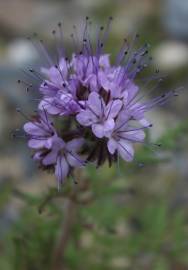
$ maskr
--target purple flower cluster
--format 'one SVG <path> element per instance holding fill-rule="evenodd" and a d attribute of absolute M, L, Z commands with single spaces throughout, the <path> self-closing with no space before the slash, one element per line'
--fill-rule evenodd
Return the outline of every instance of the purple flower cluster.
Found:
<path fill-rule="evenodd" d="M 167 93 L 153 98 L 148 101 L 144 99 L 145 96 L 140 95 L 140 89 L 135 82 L 136 76 L 142 72 L 148 66 L 148 46 L 147 44 L 136 50 L 125 39 L 113 64 L 110 55 L 103 52 L 104 44 L 106 41 L 111 20 L 110 18 L 105 30 L 102 26 L 99 30 L 95 45 L 92 44 L 88 29 L 89 19 L 86 17 L 86 23 L 80 47 L 68 59 L 64 53 L 60 53 L 58 63 L 52 65 L 48 68 L 42 68 L 41 73 L 44 77 L 39 89 L 41 95 L 41 99 L 39 103 L 37 116 L 32 120 L 24 125 L 24 129 L 29 139 L 28 146 L 34 150 L 33 158 L 39 162 L 44 168 L 53 167 L 58 183 L 62 183 L 65 178 L 72 173 L 73 169 L 77 167 L 83 166 L 88 162 L 95 162 L 98 167 L 108 160 L 111 166 L 111 162 L 117 161 L 118 156 L 128 162 L 132 161 L 134 157 L 134 144 L 144 142 L 145 130 L 152 126 L 145 117 L 145 113 L 157 105 L 162 105 L 170 97 L 174 95 L 173 90 Z M 156 76 L 152 76 L 148 81 L 156 78 Z"/>

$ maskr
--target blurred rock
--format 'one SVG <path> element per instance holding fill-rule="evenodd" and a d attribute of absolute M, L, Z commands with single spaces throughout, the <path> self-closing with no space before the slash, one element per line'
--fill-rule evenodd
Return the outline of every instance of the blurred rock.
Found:
<path fill-rule="evenodd" d="M 159 45 L 156 49 L 153 54 L 154 58 L 154 61 L 159 68 L 159 69 L 167 71 L 173 71 L 179 68 L 183 67 L 188 64 L 188 46 L 180 42 L 172 41 L 167 41 L 169 42 L 164 42 Z"/>
<path fill-rule="evenodd" d="M 112 257 L 111 263 L 111 267 L 112 265 L 113 269 L 129 269 L 129 268 L 131 264 L 131 262 L 129 258 L 127 257 L 114 257 L 113 259 Z"/>
<path fill-rule="evenodd" d="M 119 35 L 119 36 L 127 34 L 127 33 L 132 35 L 134 33 L 138 31 L 140 26 L 141 26 L 146 16 L 150 15 L 152 14 L 154 9 L 153 10 L 154 3 L 155 5 L 156 10 L 158 6 L 157 3 L 152 0 L 144 0 L 140 1 L 136 0 L 125 0 L 127 1 L 121 0 L 117 0 L 119 1 L 115 1 L 114 10 L 114 14 L 113 12 L 114 17 L 113 30 L 114 35 Z"/>
<path fill-rule="evenodd" d="M 164 10 L 163 19 L 166 30 L 175 37 L 182 38 L 187 40 L 188 38 L 188 27 L 187 29 L 188 21 L 188 1 L 186 0 L 164 0 L 166 1 L 162 1 L 162 8 L 164 8 Z"/>
<path fill-rule="evenodd" d="M 79 18 L 84 18 L 87 8 L 78 2 L 74 1 L 45 1 L 17 0 L 12 1 L 0 1 L 0 21 L 4 27 L 7 27 L 10 31 L 22 36 L 25 33 L 30 33 L 37 32 L 49 37 L 50 32 L 56 24 L 63 19 L 64 23 L 65 21 L 64 29 L 77 23 Z"/>
<path fill-rule="evenodd" d="M 31 65 L 34 61 L 36 61 L 38 56 L 36 51 L 35 49 L 30 41 L 19 39 L 17 39 L 15 40 L 7 46 L 7 62 L 17 66 L 23 66 L 27 64 Z"/>
<path fill-rule="evenodd" d="M 19 179 L 19 180 L 24 178 L 24 171 L 22 167 L 23 167 L 23 163 L 21 159 L 17 156 L 8 157 L 2 157 L 1 155 L 0 160 L 0 170 L 1 174 L 0 176 L 6 177 L 6 178 L 14 181 L 15 179 Z"/>

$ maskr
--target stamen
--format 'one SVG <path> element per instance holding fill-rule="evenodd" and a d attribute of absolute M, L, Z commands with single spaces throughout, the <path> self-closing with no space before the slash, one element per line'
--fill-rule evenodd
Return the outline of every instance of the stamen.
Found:
<path fill-rule="evenodd" d="M 100 55 L 102 54 L 102 49 L 104 46 L 109 36 L 109 34 L 111 23 L 113 19 L 113 18 L 114 17 L 110 16 L 107 22 L 107 24 L 104 30 L 104 34 L 100 42 L 99 56 Z"/>
<path fill-rule="evenodd" d="M 62 22 L 59 22 L 58 24 L 58 28 L 60 36 L 60 44 L 59 48 L 60 46 L 60 52 L 59 50 L 60 56 L 60 57 L 64 57 L 65 55 L 64 40 L 64 38 L 62 28 Z"/>
<path fill-rule="evenodd" d="M 38 79 L 39 81 L 43 81 L 44 79 L 41 75 L 40 73 L 33 69 L 29 69 L 29 72 L 34 75 L 34 77 Z"/>
<path fill-rule="evenodd" d="M 22 80 L 18 79 L 17 82 L 19 84 L 24 84 L 22 85 L 26 86 L 26 92 L 28 92 L 33 86 L 33 85 L 26 82 Z"/>
<path fill-rule="evenodd" d="M 52 33 L 55 45 L 55 52 L 56 62 L 58 66 L 60 55 L 60 51 L 58 45 L 57 37 L 56 34 L 56 30 L 54 30 L 56 29 L 52 30 Z"/>

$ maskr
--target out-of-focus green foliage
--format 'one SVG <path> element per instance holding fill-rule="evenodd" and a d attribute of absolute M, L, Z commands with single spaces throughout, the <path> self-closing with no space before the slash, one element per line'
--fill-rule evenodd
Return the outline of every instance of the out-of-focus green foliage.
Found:
<path fill-rule="evenodd" d="M 146 186 L 148 182 L 142 179 L 143 171 L 152 166 L 157 166 L 162 162 L 168 162 L 172 155 L 168 154 L 185 144 L 183 139 L 188 129 L 188 125 L 186 121 L 175 129 L 167 131 L 156 143 L 162 143 L 161 147 L 153 152 L 150 147 L 142 147 L 137 150 L 137 163 L 126 165 L 120 164 L 120 168 L 115 167 L 98 169 L 90 165 L 84 173 L 82 181 L 88 183 L 88 187 L 82 190 L 78 202 L 76 219 L 72 229 L 65 255 L 65 261 L 66 269 L 86 269 L 97 270 L 118 269 L 143 270 L 147 269 L 158 270 L 168 270 L 181 268 L 172 268 L 176 265 L 188 267 L 187 234 L 187 213 L 180 208 L 171 205 L 170 198 L 165 196 L 165 193 L 153 196 L 147 192 L 143 193 L 139 182 Z M 13 194 L 24 202 L 24 206 L 19 218 L 6 236 L 2 247 L 3 255 L 0 259 L 0 269 L 9 270 L 32 270 L 51 269 L 51 261 L 64 218 L 63 213 L 63 208 L 71 191 L 72 183 L 70 180 L 60 193 L 55 189 L 50 189 L 48 194 L 44 194 L 40 197 L 14 190 Z M 8 195 L 1 196 L 1 204 Z M 7 188 L 4 194 L 10 194 L 10 188 Z M 143 162 L 145 167 L 138 166 L 139 162 Z M 168 153 L 167 158 L 162 157 L 164 153 Z M 132 181 L 133 177 L 140 180 Z"/>

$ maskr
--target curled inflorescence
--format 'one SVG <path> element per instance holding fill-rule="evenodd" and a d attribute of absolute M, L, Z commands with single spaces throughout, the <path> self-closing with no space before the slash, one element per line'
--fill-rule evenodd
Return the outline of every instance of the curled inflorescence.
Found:
<path fill-rule="evenodd" d="M 36 115 L 23 126 L 28 139 L 28 146 L 34 150 L 33 159 L 40 163 L 41 167 L 53 169 L 59 184 L 61 184 L 65 178 L 73 173 L 74 168 L 84 166 L 88 162 L 93 162 L 98 166 L 102 165 L 107 159 L 110 164 L 117 161 L 119 156 L 126 161 L 131 162 L 134 157 L 134 150 L 133 145 L 136 143 L 144 143 L 145 129 L 149 128 L 153 125 L 145 118 L 145 113 L 158 105 L 162 105 L 171 97 L 176 95 L 173 90 L 148 100 L 145 99 L 146 95 L 140 95 L 140 89 L 135 80 L 136 76 L 141 74 L 147 67 L 150 59 L 148 55 L 148 43 L 135 50 L 134 48 L 138 35 L 129 43 L 125 38 L 113 64 L 110 58 L 110 54 L 104 53 L 104 46 L 107 40 L 112 19 L 110 17 L 106 27 L 98 28 L 96 41 L 92 44 L 89 29 L 90 25 L 89 18 L 87 17 L 81 38 L 80 47 L 75 39 L 76 34 L 71 35 L 73 42 L 77 45 L 75 50 L 68 58 L 65 54 L 65 49 L 62 44 L 57 50 L 58 54 L 58 60 L 54 65 L 48 57 L 50 64 L 48 68 L 41 68 L 40 75 L 45 77 L 40 85 L 39 90 L 41 96 Z M 161 81 L 156 74 L 146 79 L 145 87 L 153 80 Z M 46 52 L 42 40 L 40 44 L 45 54 Z M 29 71 L 39 77 L 39 74 L 34 70 Z M 59 22 L 58 27 L 62 34 L 62 26 Z M 57 32 L 53 30 L 53 35 L 56 37 Z M 77 31 L 76 27 L 73 28 Z"/>

